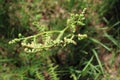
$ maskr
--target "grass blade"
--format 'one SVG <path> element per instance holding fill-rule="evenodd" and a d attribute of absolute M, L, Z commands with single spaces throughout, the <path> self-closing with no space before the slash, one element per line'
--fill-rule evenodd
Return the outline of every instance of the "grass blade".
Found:
<path fill-rule="evenodd" d="M 98 44 L 99 44 L 109 51 L 111 51 L 111 49 L 99 41 L 93 38 L 91 38 L 89 39 Z"/>
<path fill-rule="evenodd" d="M 97 60 L 99 65 L 102 72 L 103 74 L 104 72 L 101 61 L 100 60 L 98 56 L 96 51 L 93 49 L 92 51 L 94 54 Z"/>
<path fill-rule="evenodd" d="M 113 41 L 113 44 L 120 48 L 118 41 L 116 40 L 111 36 L 106 33 L 105 32 L 105 37 L 107 37 L 112 43 Z"/>

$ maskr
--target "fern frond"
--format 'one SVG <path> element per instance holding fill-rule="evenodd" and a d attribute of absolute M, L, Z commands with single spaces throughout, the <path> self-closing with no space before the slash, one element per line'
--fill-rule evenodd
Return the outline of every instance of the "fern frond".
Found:
<path fill-rule="evenodd" d="M 59 80 L 58 75 L 56 71 L 56 68 L 59 66 L 54 66 L 53 64 L 49 64 L 49 68 L 48 71 L 50 75 L 51 79 L 52 80 Z"/>
<path fill-rule="evenodd" d="M 43 73 L 36 71 L 36 76 L 37 80 L 45 80 L 44 77 L 45 76 L 41 74 Z"/>

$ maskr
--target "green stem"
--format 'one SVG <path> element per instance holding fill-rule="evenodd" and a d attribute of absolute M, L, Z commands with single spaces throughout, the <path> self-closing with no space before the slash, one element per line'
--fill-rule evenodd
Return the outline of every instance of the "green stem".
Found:
<path fill-rule="evenodd" d="M 59 39 L 63 36 L 64 32 L 69 28 L 68 26 L 66 27 L 61 31 L 60 32 L 60 33 L 57 38 L 56 41 L 61 40 Z"/>
<path fill-rule="evenodd" d="M 50 31 L 42 32 L 38 34 L 26 37 L 27 38 L 18 38 L 21 40 L 25 39 L 29 39 L 40 36 L 41 35 L 48 33 L 60 33 L 62 31 L 55 30 L 54 31 Z"/>

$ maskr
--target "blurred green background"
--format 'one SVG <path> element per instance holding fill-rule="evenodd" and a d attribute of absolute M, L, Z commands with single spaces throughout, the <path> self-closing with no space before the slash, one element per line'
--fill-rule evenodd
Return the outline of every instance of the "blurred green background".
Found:
<path fill-rule="evenodd" d="M 0 80 L 119 80 L 120 78 L 120 64 L 119 66 L 120 60 L 120 55 L 119 57 L 120 49 L 120 13 L 119 15 L 120 9 L 120 1 L 118 0 L 0 0 Z M 66 26 L 66 21 L 69 16 L 71 13 L 75 13 L 80 14 L 84 8 L 87 8 L 85 15 L 86 19 L 85 22 L 85 26 L 82 27 L 77 29 L 78 34 L 79 33 L 84 33 L 88 35 L 88 38 L 85 39 L 80 41 L 76 40 L 77 44 L 78 45 L 73 45 L 71 44 L 64 48 L 62 48 L 58 47 L 53 50 L 42 52 L 42 54 L 36 53 L 38 54 L 29 54 L 25 52 L 24 53 L 23 47 L 21 47 L 20 43 L 16 44 L 8 44 L 8 43 L 11 39 L 18 38 L 18 34 L 20 34 L 20 33 L 24 36 L 28 36 L 33 35 L 38 33 L 38 32 L 37 28 L 33 25 L 33 22 L 38 22 L 41 24 L 45 24 L 49 30 L 59 30 L 63 29 L 64 26 Z"/>

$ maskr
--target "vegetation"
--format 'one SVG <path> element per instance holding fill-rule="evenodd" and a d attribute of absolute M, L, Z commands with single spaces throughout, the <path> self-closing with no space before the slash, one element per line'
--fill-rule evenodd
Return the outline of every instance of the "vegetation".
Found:
<path fill-rule="evenodd" d="M 119 6 L 120 0 L 102 0 L 104 1 L 98 0 L 47 0 L 49 1 L 43 0 L 0 0 L 0 58 L 0 80 L 120 80 L 120 70 L 119 66 L 120 60 L 120 35 L 119 37 L 120 30 L 119 25 L 120 27 L 120 17 L 119 13 L 120 9 Z"/>

